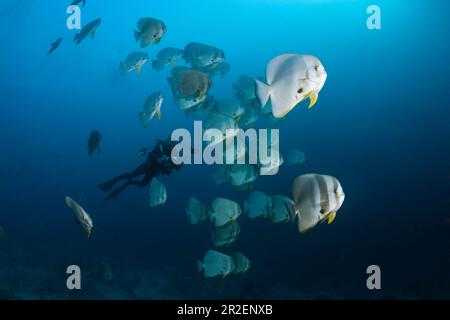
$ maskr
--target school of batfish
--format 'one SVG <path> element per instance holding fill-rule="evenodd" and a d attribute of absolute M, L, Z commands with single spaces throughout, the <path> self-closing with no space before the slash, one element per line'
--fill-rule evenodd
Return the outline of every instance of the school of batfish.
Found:
<path fill-rule="evenodd" d="M 232 83 L 231 96 L 223 100 L 217 100 L 209 93 L 216 79 L 222 78 L 232 69 L 223 50 L 211 45 L 192 41 L 181 48 L 167 47 L 162 49 L 151 59 L 145 48 L 160 45 L 168 32 L 166 25 L 163 21 L 152 17 L 143 17 L 137 21 L 133 34 L 138 48 L 125 56 L 118 66 L 118 76 L 128 76 L 134 72 L 138 75 L 145 71 L 148 61 L 155 72 L 169 70 L 168 81 L 176 106 L 189 117 L 204 120 L 207 128 L 215 128 L 225 133 L 227 129 L 245 129 L 256 126 L 259 119 L 271 119 L 274 123 L 285 118 L 304 100 L 309 100 L 309 109 L 315 105 L 327 78 L 325 68 L 316 56 L 301 54 L 282 54 L 268 61 L 264 78 L 241 75 Z M 236 145 L 233 164 L 218 165 L 212 180 L 218 185 L 229 183 L 236 191 L 251 192 L 242 206 L 234 200 L 220 197 L 213 199 L 207 204 L 192 196 L 189 200 L 185 209 L 189 222 L 194 225 L 209 221 L 212 226 L 211 246 L 215 248 L 228 248 L 238 239 L 241 229 L 238 221 L 243 215 L 250 219 L 266 219 L 273 223 L 296 223 L 299 233 L 305 233 L 323 222 L 332 223 L 343 203 L 345 196 L 341 183 L 333 176 L 312 173 L 299 175 L 293 179 L 291 195 L 269 195 L 260 191 L 253 191 L 253 185 L 263 170 L 276 170 L 283 165 L 294 167 L 302 165 L 306 160 L 305 154 L 299 150 L 291 149 L 284 158 L 280 153 L 275 163 L 263 164 L 258 160 L 258 165 L 236 164 L 245 156 L 248 146 Z M 201 260 L 197 260 L 198 270 L 206 277 L 225 277 L 230 274 L 239 274 L 247 272 L 251 266 L 250 260 L 243 253 L 235 252 L 226 254 L 210 249 Z M 155 117 L 162 121 L 163 106 L 166 100 L 160 88 L 155 87 L 143 103 L 138 118 L 143 129 L 149 127 Z M 74 212 L 76 221 L 86 232 L 90 238 L 94 227 L 92 217 L 74 200 L 67 195 L 65 202 Z M 163 206 L 167 200 L 167 190 L 161 181 L 154 176 L 149 183 L 149 207 Z M 103 21 L 99 18 L 86 24 L 74 37 L 75 44 L 79 45 L 88 38 L 93 38 Z M 88 153 L 91 157 L 96 151 L 101 152 L 102 134 L 95 130 L 90 135 L 88 141 Z M 48 55 L 53 54 L 62 43 L 63 37 L 51 43 Z M 0 246 L 5 241 L 4 231 L 0 225 Z M 145 156 L 148 148 L 143 148 L 138 155 Z M 108 267 L 105 278 L 113 278 Z"/>

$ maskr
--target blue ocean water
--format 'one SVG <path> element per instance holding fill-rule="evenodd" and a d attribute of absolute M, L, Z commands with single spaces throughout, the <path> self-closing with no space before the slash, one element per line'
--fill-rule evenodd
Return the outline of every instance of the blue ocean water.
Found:
<path fill-rule="evenodd" d="M 82 11 L 82 25 L 100 16 L 103 20 L 93 40 L 87 39 L 79 45 L 72 43 L 75 32 L 66 28 L 68 2 L 61 1 L 3 0 L 0 7 L 0 134 L 2 138 L 0 164 L 0 222 L 8 238 L 0 250 L 0 299 L 162 299 L 267 298 L 284 299 L 349 298 L 388 299 L 450 298 L 449 156 L 449 48 L 448 40 L 450 4 L 445 0 L 426 1 L 274 0 L 180 1 L 87 1 Z M 138 166 L 141 160 L 136 151 L 179 128 L 192 128 L 194 122 L 175 106 L 167 81 L 168 69 L 156 72 L 147 64 L 140 75 L 119 76 L 117 67 L 129 52 L 139 50 L 132 33 L 138 19 L 147 15 L 165 21 L 168 32 L 159 45 L 143 49 L 152 59 L 162 47 L 183 47 L 192 40 L 223 48 L 232 70 L 222 79 L 216 77 L 210 93 L 219 100 L 233 97 L 232 82 L 240 75 L 263 76 L 268 61 L 283 53 L 312 54 L 320 58 L 329 76 L 315 107 L 309 110 L 303 105 L 296 108 L 281 122 L 270 125 L 279 128 L 281 152 L 294 148 L 304 151 L 308 161 L 297 168 L 282 167 L 278 175 L 258 178 L 254 190 L 290 196 L 292 181 L 300 174 L 315 172 L 337 176 L 347 195 L 334 223 L 320 226 L 303 236 L 294 227 L 240 217 L 241 235 L 237 241 L 223 252 L 241 252 L 250 258 L 253 267 L 244 275 L 232 275 L 224 279 L 206 279 L 196 270 L 196 261 L 212 248 L 210 224 L 190 226 L 184 209 L 191 195 L 207 203 L 217 197 L 228 197 L 242 204 L 250 192 L 237 192 L 230 185 L 215 186 L 212 166 L 185 166 L 178 172 L 160 178 L 168 190 L 168 202 L 161 208 L 148 207 L 148 190 L 130 187 L 118 198 L 106 203 L 97 184 Z M 155 120 L 144 130 L 136 116 L 148 94 L 160 90 L 165 97 L 161 121 Z M 66 194 L 74 198 L 92 215 L 96 226 L 90 239 L 73 221 L 73 214 L 63 201 Z M 82 290 L 69 291 L 66 287 L 66 267 L 75 263 L 83 271 Z M 368 291 L 366 267 L 376 264 L 382 269 L 382 290 Z M 382 30 L 368 30 L 366 8 L 373 3 L 381 7 Z M 90 158 L 87 154 L 87 138 L 93 129 L 103 134 L 102 152 Z M 104 281 L 97 271 L 105 261 L 114 273 L 113 281 Z M 52 55 L 46 56 L 49 44 L 59 37 L 65 37 L 61 45 Z"/>

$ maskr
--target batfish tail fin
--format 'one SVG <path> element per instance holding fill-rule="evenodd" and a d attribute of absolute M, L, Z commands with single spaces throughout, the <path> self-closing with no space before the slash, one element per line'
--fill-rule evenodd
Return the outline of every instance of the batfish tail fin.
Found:
<path fill-rule="evenodd" d="M 268 85 L 257 79 L 255 79 L 256 87 L 256 94 L 261 106 L 262 109 L 267 103 L 269 99 L 270 95 L 270 91 L 271 87 Z"/>
<path fill-rule="evenodd" d="M 205 267 L 204 263 L 199 260 L 197 260 L 197 264 L 198 272 L 201 272 L 204 268 Z"/>
<path fill-rule="evenodd" d="M 134 31 L 134 37 L 137 43 L 138 41 L 139 43 L 140 36 L 141 38 L 141 33 L 139 31 L 135 30 Z"/>

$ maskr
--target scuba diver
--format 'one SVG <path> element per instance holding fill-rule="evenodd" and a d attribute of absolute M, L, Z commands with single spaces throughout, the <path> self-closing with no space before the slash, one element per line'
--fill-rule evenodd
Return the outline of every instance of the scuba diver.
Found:
<path fill-rule="evenodd" d="M 139 166 L 133 171 L 120 175 L 109 181 L 99 185 L 99 188 L 106 192 L 112 189 L 116 183 L 122 180 L 127 180 L 123 185 L 116 189 L 103 200 L 107 201 L 117 196 L 130 185 L 134 185 L 142 188 L 146 186 L 151 182 L 153 178 L 161 174 L 170 175 L 174 169 L 179 170 L 183 164 L 177 165 L 172 162 L 171 155 L 172 150 L 177 143 L 168 139 L 166 140 L 157 140 L 156 144 L 148 154 L 146 161 Z M 143 175 L 142 180 L 136 180 L 137 177 Z"/>

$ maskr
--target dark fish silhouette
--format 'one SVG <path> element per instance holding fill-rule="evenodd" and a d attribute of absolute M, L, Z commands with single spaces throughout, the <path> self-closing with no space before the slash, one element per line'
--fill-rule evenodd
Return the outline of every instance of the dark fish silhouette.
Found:
<path fill-rule="evenodd" d="M 57 40 L 50 44 L 50 48 L 47 54 L 48 55 L 49 55 L 57 49 L 60 45 L 63 39 L 62 37 L 60 38 L 57 39 Z"/>
<path fill-rule="evenodd" d="M 73 5 L 77 5 L 82 2 L 83 3 L 83 7 L 85 6 L 86 0 L 75 0 L 70 4 Z"/>
<path fill-rule="evenodd" d="M 96 150 L 99 152 L 101 151 L 101 143 L 102 137 L 101 133 L 95 130 L 93 131 L 92 131 L 89 137 L 88 144 L 88 153 L 90 157 Z"/>
<path fill-rule="evenodd" d="M 80 32 L 76 34 L 74 38 L 74 42 L 77 44 L 81 43 L 84 39 L 91 35 L 91 38 L 94 38 L 97 29 L 100 25 L 101 23 L 101 19 L 99 18 L 92 21 L 85 26 L 84 26 Z"/>

